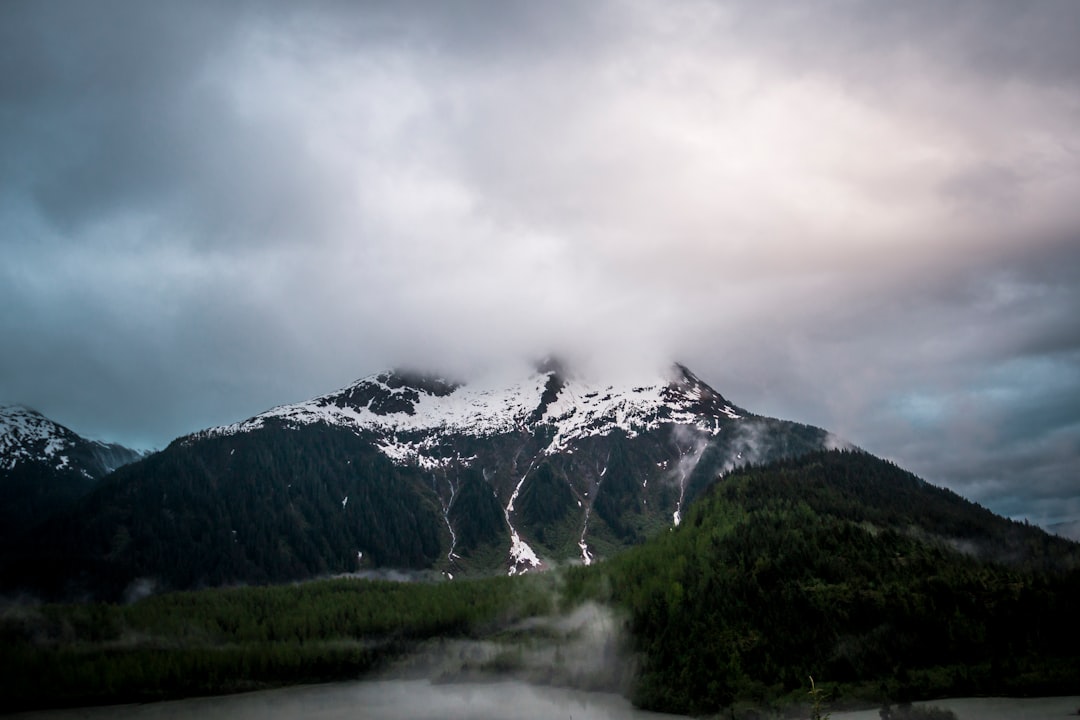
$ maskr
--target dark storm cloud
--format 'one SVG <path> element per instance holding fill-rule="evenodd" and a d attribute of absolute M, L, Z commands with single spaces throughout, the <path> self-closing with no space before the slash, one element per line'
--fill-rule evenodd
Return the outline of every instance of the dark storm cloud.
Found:
<path fill-rule="evenodd" d="M 203 68 L 207 46 L 214 44 L 213 27 L 194 5 L 193 12 L 155 11 L 144 5 L 109 3 L 12 3 L 5 7 L 2 41 L 4 120 L 6 180 L 31 194 L 48 215 L 68 227 L 98 214 L 107 204 L 138 204 L 178 179 L 156 169 L 172 151 L 166 142 L 151 143 L 152 136 L 165 141 L 171 112 L 182 104 L 176 97 Z"/>
<path fill-rule="evenodd" d="M 733 400 L 754 410 L 819 424 L 1002 512 L 1046 522 L 1077 516 L 1080 407 L 1080 205 L 1080 46 L 1074 41 L 1080 10 L 1073 2 L 683 2 L 254 3 L 6 3 L 0 7 L 0 335 L 0 397 L 29 403 L 88 434 L 159 447 L 175 435 L 325 391 L 398 362 L 463 375 L 556 350 L 582 363 L 621 371 L 681 358 Z"/>

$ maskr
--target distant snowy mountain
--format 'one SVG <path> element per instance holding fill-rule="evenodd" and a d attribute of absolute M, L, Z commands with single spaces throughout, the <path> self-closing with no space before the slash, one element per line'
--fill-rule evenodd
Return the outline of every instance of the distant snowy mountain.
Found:
<path fill-rule="evenodd" d="M 825 430 L 759 416 L 737 407 L 682 366 L 632 382 L 591 381 L 549 363 L 510 382 L 459 383 L 418 373 L 383 372 L 306 402 L 280 406 L 249 419 L 182 437 L 148 460 L 117 472 L 110 483 L 80 505 L 80 526 L 58 524 L 50 528 L 55 554 L 37 565 L 68 565 L 72 574 L 127 579 L 151 577 L 170 587 L 290 579 L 383 566 L 428 569 L 450 576 L 497 571 L 514 574 L 565 562 L 591 563 L 680 522 L 685 506 L 717 477 L 739 465 L 801 455 L 831 444 Z"/>
<path fill-rule="evenodd" d="M 18 405 L 1 405 L 0 410 L 0 517 L 3 521 L 0 539 L 11 537 L 52 513 L 68 506 L 91 489 L 97 481 L 117 468 L 141 458 L 143 454 L 119 445 L 88 440 L 34 410 Z"/>

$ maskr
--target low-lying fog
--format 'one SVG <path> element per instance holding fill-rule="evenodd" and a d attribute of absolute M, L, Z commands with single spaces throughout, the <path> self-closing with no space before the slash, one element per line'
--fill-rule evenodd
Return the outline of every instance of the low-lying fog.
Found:
<path fill-rule="evenodd" d="M 290 720 L 298 718 L 313 720 L 354 720 L 358 718 L 377 718 L 381 720 L 503 720 L 507 718 L 540 719 L 604 720 L 679 717 L 645 712 L 633 708 L 628 700 L 616 694 L 588 692 L 545 686 L 536 686 L 520 681 L 434 684 L 426 680 L 380 680 L 307 686 L 237 695 L 138 705 L 42 712 L 15 716 L 24 720 L 102 720 L 106 718 L 120 720 Z"/>
<path fill-rule="evenodd" d="M 654 720 L 682 717 L 638 711 L 621 695 L 536 685 L 517 680 L 438 684 L 425 680 L 396 679 L 312 685 L 236 695 L 147 704 L 38 712 L 12 716 L 21 720 L 230 720 L 291 720 L 302 717 L 314 720 L 351 720 L 367 718 L 383 720 L 501 720 L 511 717 L 524 720 L 562 718 L 570 720 Z M 1064 720 L 1080 709 L 1080 696 L 1025 699 L 969 698 L 941 700 L 929 704 L 955 711 L 957 720 Z M 879 720 L 878 709 L 853 712 L 833 712 L 832 720 Z"/>
<path fill-rule="evenodd" d="M 533 618 L 507 626 L 483 640 L 443 639 L 423 644 L 410 655 L 394 663 L 374 679 L 301 686 L 232 695 L 163 702 L 24 713 L 13 717 L 28 720 L 288 720 L 299 717 L 323 720 L 366 718 L 385 720 L 501 720 L 505 718 L 591 720 L 682 718 L 635 709 L 626 698 L 635 670 L 620 620 L 608 609 L 588 602 L 563 616 Z M 956 720 L 1061 720 L 1078 714 L 1080 696 L 1026 699 L 968 698 L 940 700 L 929 704 L 954 711 Z M 854 712 L 832 712 L 832 720 L 880 720 L 877 708 Z"/>

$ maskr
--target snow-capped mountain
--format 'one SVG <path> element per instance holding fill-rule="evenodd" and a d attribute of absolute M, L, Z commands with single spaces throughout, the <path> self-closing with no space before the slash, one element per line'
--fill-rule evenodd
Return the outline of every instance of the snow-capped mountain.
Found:
<path fill-rule="evenodd" d="M 90 490 L 98 480 L 119 467 L 141 458 L 142 454 L 119 445 L 88 440 L 32 409 L 19 405 L 1 405 L 0 410 L 0 515 L 5 521 L 0 537 L 8 537 L 42 519 L 50 513 L 63 508 Z"/>
<path fill-rule="evenodd" d="M 637 383 L 607 384 L 567 378 L 553 367 L 538 372 L 519 383 L 461 385 L 441 378 L 392 372 L 369 376 L 343 389 L 305 402 L 277 407 L 245 421 L 196 433 L 186 441 L 254 431 L 273 421 L 294 428 L 320 423 L 378 436 L 377 447 L 390 459 L 400 464 L 415 464 L 427 470 L 472 462 L 472 458 L 450 457 L 439 451 L 444 439 L 457 435 L 487 437 L 550 428 L 550 442 L 539 452 L 549 456 L 568 450 L 585 438 L 605 436 L 618 431 L 631 438 L 666 425 L 681 425 L 711 436 L 719 433 L 721 421 L 738 420 L 748 413 L 735 408 L 681 365 L 675 365 L 667 376 L 648 377 Z"/>
<path fill-rule="evenodd" d="M 19 405 L 0 405 L 0 470 L 14 470 L 19 464 L 46 464 L 57 470 L 72 469 L 89 478 L 97 479 L 121 466 L 141 458 L 144 454 L 117 444 L 86 439 L 32 409 Z"/>
<path fill-rule="evenodd" d="M 87 499 L 80 516 L 93 519 L 48 561 L 73 564 L 72 570 L 126 578 L 150 576 L 171 587 L 288 579 L 383 566 L 437 570 L 448 576 L 495 571 L 515 574 L 565 562 L 590 563 L 680 522 L 685 506 L 720 475 L 739 465 L 801 454 L 825 447 L 828 433 L 818 428 L 758 416 L 734 405 L 680 364 L 667 373 L 619 383 L 577 377 L 550 362 L 516 380 L 462 384 L 434 376 L 395 371 L 377 374 L 312 400 L 277 407 L 249 419 L 185 436 L 145 461 L 117 472 L 110 483 Z M 56 527 L 58 537 L 71 529 Z"/>

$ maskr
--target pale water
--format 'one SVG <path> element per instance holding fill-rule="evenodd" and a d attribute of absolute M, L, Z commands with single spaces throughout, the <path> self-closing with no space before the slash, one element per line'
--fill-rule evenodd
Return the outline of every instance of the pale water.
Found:
<path fill-rule="evenodd" d="M 381 720 L 505 720 L 509 718 L 579 720 L 657 720 L 682 716 L 650 713 L 635 709 L 626 699 L 618 695 L 533 685 L 517 681 L 474 683 L 433 684 L 426 680 L 386 680 L 313 685 L 234 695 L 156 703 L 30 713 L 13 716 L 22 720 L 189 720 L 339 720 L 371 718 Z"/>
<path fill-rule="evenodd" d="M 322 684 L 224 696 L 155 703 L 26 713 L 14 716 L 20 720 L 292 720 L 298 718 L 325 720 L 377 719 L 382 720 L 495 720 L 514 719 L 613 720 L 656 720 L 683 717 L 645 712 L 634 708 L 625 698 L 617 695 L 534 685 L 518 681 L 471 683 L 433 684 L 426 680 L 387 680 Z M 1077 717 L 1080 696 L 1029 699 L 985 698 L 946 699 L 923 703 L 953 710 L 959 720 L 1066 720 Z M 832 713 L 832 720 L 879 720 L 878 709 Z"/>

